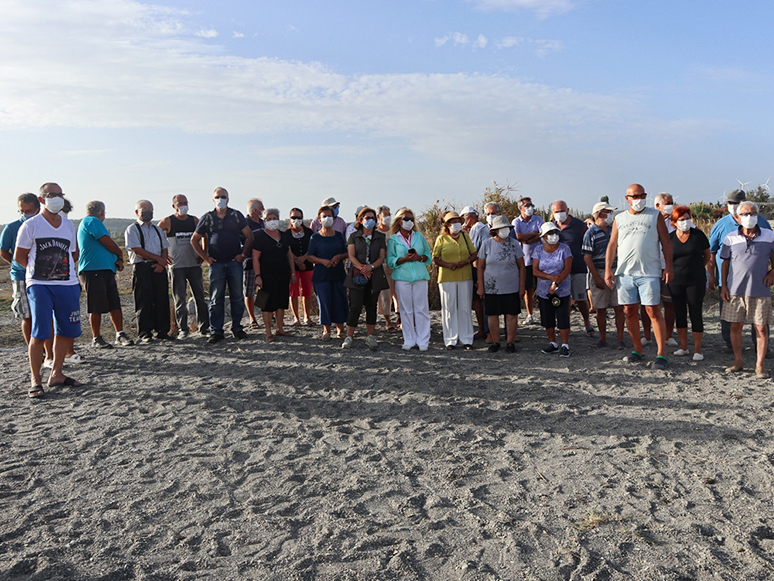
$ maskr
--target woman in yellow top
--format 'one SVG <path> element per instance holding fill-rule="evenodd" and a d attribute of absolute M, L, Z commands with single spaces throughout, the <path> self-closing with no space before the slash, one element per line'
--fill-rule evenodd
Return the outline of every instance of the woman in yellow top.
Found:
<path fill-rule="evenodd" d="M 455 212 L 447 212 L 443 218 L 444 224 L 442 232 L 436 240 L 433 252 L 433 263 L 440 268 L 438 278 L 442 312 L 443 339 L 447 350 L 453 350 L 457 344 L 461 344 L 468 350 L 472 348 L 474 334 L 471 311 L 472 307 L 473 285 L 471 264 L 477 259 L 476 250 L 468 234 L 462 231 L 462 218 Z"/>

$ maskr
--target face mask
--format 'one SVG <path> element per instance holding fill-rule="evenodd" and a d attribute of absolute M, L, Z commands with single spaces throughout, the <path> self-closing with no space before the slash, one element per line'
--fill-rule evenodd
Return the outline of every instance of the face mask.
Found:
<path fill-rule="evenodd" d="M 662 213 L 663 213 L 668 216 L 672 213 L 674 206 L 673 204 L 667 204 L 662 207 Z"/>
<path fill-rule="evenodd" d="M 275 231 L 278 229 L 279 225 L 279 220 L 267 220 L 269 221 L 265 221 L 265 228 L 270 231 Z"/>
<path fill-rule="evenodd" d="M 414 224 L 413 220 L 403 220 L 402 223 L 403 228 L 410 231 L 414 228 Z"/>
<path fill-rule="evenodd" d="M 186 216 L 187 215 L 189 210 L 189 206 L 185 205 L 182 205 L 177 208 L 178 213 L 182 216 Z"/>
<path fill-rule="evenodd" d="M 732 216 L 737 216 L 738 204 L 736 204 L 728 203 L 727 205 L 729 212 Z"/>
<path fill-rule="evenodd" d="M 554 215 L 555 220 L 559 223 L 563 223 L 567 220 L 567 216 L 568 216 L 567 212 L 555 212 Z"/>
<path fill-rule="evenodd" d="M 46 198 L 44 203 L 47 210 L 54 214 L 58 214 L 63 208 L 65 203 L 63 197 L 54 197 L 52 198 Z"/>
<path fill-rule="evenodd" d="M 376 223 L 374 219 L 368 218 L 363 224 L 364 228 L 368 230 L 369 230 L 373 229 Z"/>
<path fill-rule="evenodd" d="M 303 223 L 303 219 L 295 218 L 296 219 L 291 219 L 290 222 L 291 226 L 295 228 L 299 228 L 301 227 Z"/>
<path fill-rule="evenodd" d="M 392 217 L 391 215 L 389 216 L 383 216 L 381 220 L 383 225 L 388 227 L 391 225 L 392 221 Z"/>
<path fill-rule="evenodd" d="M 215 207 L 219 210 L 224 210 L 227 208 L 228 204 L 228 199 L 224 198 L 217 198 L 215 201 Z"/>
<path fill-rule="evenodd" d="M 605 220 L 608 225 L 611 225 L 614 221 L 615 218 L 613 214 L 611 213 L 606 216 L 606 220 Z"/>
<path fill-rule="evenodd" d="M 493 221 L 495 217 L 496 216 L 492 214 L 486 216 L 486 220 L 488 225 L 491 226 Z"/>
<path fill-rule="evenodd" d="M 462 224 L 460 223 L 454 223 L 450 225 L 450 230 L 452 234 L 458 234 L 461 232 L 462 228 Z"/>
<path fill-rule="evenodd" d="M 146 223 L 151 221 L 153 218 L 153 210 L 146 210 L 141 212 L 140 217 L 141 221 Z"/>
<path fill-rule="evenodd" d="M 748 216 L 741 216 L 741 223 L 744 228 L 749 229 L 753 229 L 757 225 L 758 219 L 758 215 L 750 215 Z"/>
<path fill-rule="evenodd" d="M 336 217 L 339 215 L 339 206 L 337 206 L 333 208 L 333 212 L 335 218 Z"/>
<path fill-rule="evenodd" d="M 559 235 L 557 234 L 549 234 L 546 236 L 546 240 L 549 245 L 554 245 L 558 243 L 559 241 Z"/>
<path fill-rule="evenodd" d="M 534 213 L 534 206 L 527 206 L 526 208 L 525 206 L 524 213 L 529 217 L 531 217 Z"/>
<path fill-rule="evenodd" d="M 334 222 L 334 218 L 331 216 L 326 216 L 322 218 L 321 219 L 321 225 L 324 227 L 328 228 L 332 227 L 332 226 Z"/>
<path fill-rule="evenodd" d="M 686 232 L 690 230 L 692 226 L 692 221 L 689 219 L 686 219 L 682 220 L 678 220 L 677 223 L 677 228 L 681 231 Z"/>
<path fill-rule="evenodd" d="M 23 222 L 35 216 L 37 214 L 31 214 L 29 215 L 25 214 L 21 214 L 21 218 L 22 222 Z"/>
<path fill-rule="evenodd" d="M 505 228 L 500 228 L 498 231 L 498 235 L 501 239 L 505 239 L 509 236 L 510 232 L 510 228 L 504 227 Z"/>
<path fill-rule="evenodd" d="M 644 199 L 635 199 L 633 200 L 632 201 L 631 208 L 636 212 L 640 212 L 645 209 L 646 205 L 646 200 Z"/>

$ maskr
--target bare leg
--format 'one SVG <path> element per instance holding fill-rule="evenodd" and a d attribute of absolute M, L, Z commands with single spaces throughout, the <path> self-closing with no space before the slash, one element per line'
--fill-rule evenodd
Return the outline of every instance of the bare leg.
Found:
<path fill-rule="evenodd" d="M 290 297 L 291 308 L 294 318 L 294 323 L 300 323 L 299 310 L 299 297 Z"/>
<path fill-rule="evenodd" d="M 375 325 L 371 325 L 367 324 L 366 327 L 368 336 L 369 335 L 374 335 L 375 333 Z"/>
<path fill-rule="evenodd" d="M 535 291 L 535 287 L 525 290 L 526 299 L 525 302 L 525 307 L 527 311 L 528 315 L 533 316 L 534 301 Z"/>
<path fill-rule="evenodd" d="M 624 307 L 627 327 L 632 343 L 633 350 L 642 355 L 642 341 L 640 335 L 639 315 L 640 305 L 636 302 L 635 304 L 625 305 Z"/>
<path fill-rule="evenodd" d="M 516 339 L 517 324 L 518 320 L 516 315 L 506 315 L 506 343 L 514 343 Z"/>
<path fill-rule="evenodd" d="M 624 306 L 616 306 L 618 307 L 613 307 L 615 315 L 615 322 L 617 331 L 618 341 L 620 343 L 624 341 L 624 331 L 625 321 Z"/>
<path fill-rule="evenodd" d="M 94 338 L 100 336 L 101 330 L 101 319 L 102 315 L 98 313 L 89 313 L 89 321 L 92 334 Z"/>
<path fill-rule="evenodd" d="M 694 352 L 701 354 L 702 352 L 702 348 L 703 332 L 693 332 Z"/>
<path fill-rule="evenodd" d="M 276 328 L 278 332 L 284 331 L 284 321 L 285 309 L 277 309 L 274 319 L 275 317 Z"/>
<path fill-rule="evenodd" d="M 577 301 L 576 305 L 583 318 L 584 324 L 584 328 L 590 328 L 590 316 L 589 318 L 590 311 L 589 302 L 584 300 L 582 301 Z"/>
<path fill-rule="evenodd" d="M 685 328 L 677 328 L 677 333 L 680 340 L 681 348 L 682 350 L 687 351 L 688 349 L 688 336 L 687 327 Z"/>
<path fill-rule="evenodd" d="M 671 338 L 674 329 L 675 321 L 675 317 L 674 306 L 672 302 L 666 302 L 666 301 L 662 303 L 664 308 L 665 330 L 667 339 Z"/>
<path fill-rule="evenodd" d="M 305 322 L 307 322 L 311 320 L 311 316 L 312 316 L 311 312 L 310 297 L 304 297 L 303 300 L 305 316 Z M 390 322 L 391 325 L 391 319 L 389 322 Z"/>
<path fill-rule="evenodd" d="M 646 309 L 643 305 L 640 309 L 640 314 L 642 322 L 642 327 L 644 338 L 649 341 L 652 339 L 651 326 L 651 322 Z M 639 330 L 638 333 L 639 336 Z"/>
<path fill-rule="evenodd" d="M 273 337 L 272 330 L 272 320 L 273 314 L 272 312 L 262 311 L 262 316 L 265 328 L 266 334 L 267 339 Z"/>
<path fill-rule="evenodd" d="M 766 325 L 754 325 L 757 340 L 756 363 L 756 373 L 764 371 L 764 367 L 765 357 L 768 346 L 768 330 Z M 740 331 L 740 337 L 741 335 L 741 329 Z"/>
<path fill-rule="evenodd" d="M 41 370 L 42 360 L 44 349 L 44 344 L 45 340 L 31 338 L 29 343 L 28 350 L 31 375 L 31 386 L 35 387 L 42 384 Z"/>
<path fill-rule="evenodd" d="M 245 296 L 245 303 L 247 312 L 252 324 L 257 322 L 255 314 L 255 299 L 253 295 L 249 296 Z"/>
<path fill-rule="evenodd" d="M 550 342 L 552 343 L 556 343 L 556 335 L 555 328 L 551 327 L 553 328 L 547 328 L 546 331 L 548 337 Z"/>
<path fill-rule="evenodd" d="M 658 349 L 657 355 L 664 357 L 666 356 L 666 325 L 659 305 L 652 306 L 645 306 L 646 310 L 652 322 L 652 331 L 657 343 Z"/>
<path fill-rule="evenodd" d="M 63 372 L 63 366 L 64 360 L 68 353 L 73 353 L 74 338 L 55 336 L 54 339 L 54 366 L 48 381 L 49 385 L 60 383 L 66 378 Z"/>
<path fill-rule="evenodd" d="M 740 370 L 743 368 L 742 351 L 742 333 L 743 323 L 730 323 L 730 331 L 731 341 L 735 359 L 734 358 L 733 370 Z"/>
<path fill-rule="evenodd" d="M 109 316 L 113 325 L 117 334 L 123 332 L 123 318 L 121 309 L 116 309 L 109 311 Z"/>
<path fill-rule="evenodd" d="M 597 307 L 596 312 L 596 316 L 597 326 L 599 333 L 600 340 L 606 342 L 606 308 L 601 308 Z"/>
<path fill-rule="evenodd" d="M 562 344 L 569 345 L 569 343 L 570 329 L 560 329 L 560 335 L 562 339 Z"/>
<path fill-rule="evenodd" d="M 499 320 L 499 316 L 489 316 L 488 320 L 490 331 L 490 337 L 493 343 L 499 343 L 500 337 Z"/>
<path fill-rule="evenodd" d="M 32 326 L 32 322 L 31 318 L 21 319 L 21 328 L 24 340 L 26 345 L 29 346 Z"/>

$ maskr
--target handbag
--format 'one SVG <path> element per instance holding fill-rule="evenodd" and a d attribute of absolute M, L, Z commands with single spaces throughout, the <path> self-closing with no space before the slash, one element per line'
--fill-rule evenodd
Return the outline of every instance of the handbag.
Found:
<path fill-rule="evenodd" d="M 268 302 L 270 296 L 269 292 L 261 288 L 256 291 L 256 295 L 255 304 L 259 309 L 264 310 Z"/>
<path fill-rule="evenodd" d="M 353 268 L 352 279 L 354 284 L 358 286 L 366 286 L 368 283 L 368 278 L 366 278 L 358 268 Z"/>

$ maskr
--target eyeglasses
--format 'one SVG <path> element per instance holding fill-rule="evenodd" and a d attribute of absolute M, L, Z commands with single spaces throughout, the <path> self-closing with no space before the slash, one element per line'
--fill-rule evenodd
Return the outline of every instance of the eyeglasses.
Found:
<path fill-rule="evenodd" d="M 60 197 L 64 197 L 65 194 L 60 192 L 61 193 L 52 193 L 48 192 L 50 193 L 45 193 L 41 194 L 41 197 L 46 198 Z"/>
<path fill-rule="evenodd" d="M 647 198 L 647 194 L 645 193 L 641 193 L 643 194 L 630 195 L 624 196 L 633 199 L 645 199 Z"/>
<path fill-rule="evenodd" d="M 228 199 L 228 196 L 214 196 L 214 199 Z"/>
<path fill-rule="evenodd" d="M 302 221 L 303 217 L 301 216 L 290 216 L 290 218 L 288 218 L 292 220 L 297 219 L 301 219 Z"/>
<path fill-rule="evenodd" d="M 741 217 L 752 216 L 758 216 L 758 213 L 752 213 L 747 212 L 743 213 L 741 213 L 737 214 Z"/>

